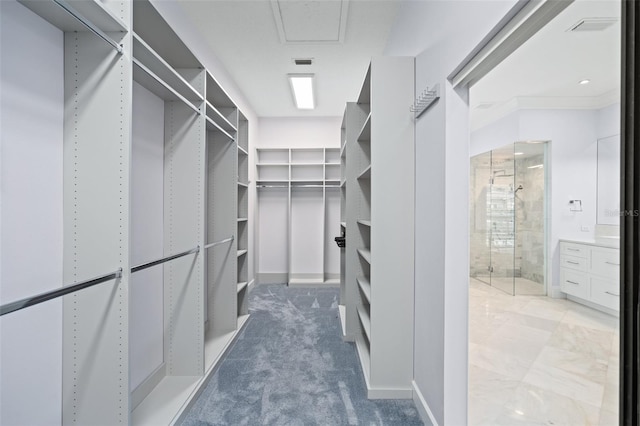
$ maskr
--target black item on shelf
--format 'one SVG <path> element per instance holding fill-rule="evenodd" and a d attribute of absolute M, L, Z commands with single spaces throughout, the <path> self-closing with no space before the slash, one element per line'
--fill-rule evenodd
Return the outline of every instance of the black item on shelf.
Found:
<path fill-rule="evenodd" d="M 344 248 L 345 246 L 345 236 L 341 236 L 339 237 L 335 237 L 334 239 L 339 248 Z"/>

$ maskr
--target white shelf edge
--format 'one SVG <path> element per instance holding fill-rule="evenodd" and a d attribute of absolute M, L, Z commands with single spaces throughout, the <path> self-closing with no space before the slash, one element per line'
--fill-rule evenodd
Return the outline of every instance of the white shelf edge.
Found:
<path fill-rule="evenodd" d="M 369 281 L 363 276 L 358 276 L 356 279 L 359 287 L 362 291 L 366 298 L 369 304 L 371 304 L 371 285 Z"/>
<path fill-rule="evenodd" d="M 246 183 L 241 182 L 237 182 L 237 185 L 240 186 L 247 188 L 248 188 L 249 185 Z"/>
<path fill-rule="evenodd" d="M 237 293 L 240 293 L 243 289 L 247 287 L 248 283 L 247 281 L 245 281 L 237 283 Z"/>
<path fill-rule="evenodd" d="M 244 154 L 248 156 L 248 151 L 243 147 L 239 145 L 237 147 L 239 152 Z"/>
<path fill-rule="evenodd" d="M 92 0 L 79 2 L 75 1 L 70 2 L 71 7 L 77 11 L 85 20 L 97 28 L 104 32 L 126 32 L 130 30 L 127 25 L 100 1 Z M 34 0 L 17 0 L 23 5 L 42 18 L 54 26 L 64 31 L 85 31 L 88 29 L 69 13 L 62 9 L 59 5 L 52 1 Z"/>
<path fill-rule="evenodd" d="M 369 220 L 358 220 L 357 222 L 360 224 L 365 225 L 363 226 L 371 227 L 371 221 Z"/>
<path fill-rule="evenodd" d="M 230 130 L 225 129 L 225 130 L 235 132 L 237 132 L 237 128 L 225 117 L 222 114 L 209 100 L 205 100 L 207 108 L 207 116 L 209 116 L 208 111 L 211 110 L 215 113 L 215 117 L 216 117 L 220 119 L 224 125 L 230 129 Z M 218 122 L 214 118 L 214 117 L 211 117 L 214 122 Z"/>
<path fill-rule="evenodd" d="M 241 250 L 238 250 L 237 253 L 237 257 L 240 257 L 246 254 L 247 254 L 248 251 L 245 249 Z"/>
<path fill-rule="evenodd" d="M 345 337 L 346 335 L 346 306 L 344 305 L 338 305 L 339 314 L 340 322 L 341 322 L 342 336 Z"/>
<path fill-rule="evenodd" d="M 357 306 L 357 310 L 364 333 L 368 340 L 370 344 L 371 342 L 371 324 L 369 316 L 363 306 Z"/>
<path fill-rule="evenodd" d="M 240 222 L 244 222 L 248 221 L 248 218 L 244 217 L 242 218 L 237 218 L 237 221 Z"/>
<path fill-rule="evenodd" d="M 256 166 L 267 166 L 284 167 L 288 167 L 289 165 L 289 163 L 257 163 Z"/>
<path fill-rule="evenodd" d="M 369 165 L 358 175 L 357 179 L 366 179 L 370 178 L 371 174 L 371 165 Z"/>
<path fill-rule="evenodd" d="M 195 105 L 180 94 L 164 81 L 135 58 L 133 58 L 134 70 L 134 80 L 162 99 L 167 100 L 179 100 L 192 109 L 195 113 L 200 114 L 200 110 Z M 136 73 L 136 69 L 138 69 L 148 78 L 141 78 L 140 74 Z M 156 84 L 151 84 L 148 79 L 150 79 Z M 162 93 L 157 89 L 163 88 Z M 166 96 L 169 94 L 173 96 L 170 97 Z"/>
<path fill-rule="evenodd" d="M 168 81 L 166 83 L 183 96 L 191 101 L 191 95 L 195 95 L 195 99 L 199 102 L 203 102 L 205 99 L 203 95 L 199 93 L 196 89 L 150 46 L 137 34 L 133 31 L 134 49 L 133 58 L 138 60 L 157 75 L 153 68 L 148 66 L 149 64 L 142 60 L 141 57 L 145 57 L 147 55 L 135 55 L 136 43 L 138 43 L 143 47 L 145 52 L 163 68 L 175 81 L 179 82 L 183 89 L 185 89 L 190 92 L 188 96 L 180 90 L 181 88 L 175 87 L 175 85 Z"/>
<path fill-rule="evenodd" d="M 230 141 L 234 141 L 236 139 L 226 131 L 208 116 L 206 114 L 205 117 L 207 125 L 207 129 L 208 131 L 212 131 L 214 130 L 220 132 L 226 136 Z"/>
<path fill-rule="evenodd" d="M 370 137 L 371 129 L 370 130 L 371 122 L 371 112 L 369 112 L 361 129 L 358 134 L 357 141 L 360 142 L 368 142 L 370 141 Z"/>
<path fill-rule="evenodd" d="M 358 249 L 357 251 L 362 258 L 370 264 L 371 264 L 371 254 L 370 250 L 366 249 Z"/>

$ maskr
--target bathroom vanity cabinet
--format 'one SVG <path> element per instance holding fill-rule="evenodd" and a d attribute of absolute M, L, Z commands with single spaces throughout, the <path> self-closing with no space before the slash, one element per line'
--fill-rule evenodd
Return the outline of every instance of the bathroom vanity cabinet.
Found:
<path fill-rule="evenodd" d="M 610 313 L 620 311 L 620 294 L 619 275 L 620 261 L 619 248 L 588 242 L 560 240 L 560 287 L 569 299 Z"/>

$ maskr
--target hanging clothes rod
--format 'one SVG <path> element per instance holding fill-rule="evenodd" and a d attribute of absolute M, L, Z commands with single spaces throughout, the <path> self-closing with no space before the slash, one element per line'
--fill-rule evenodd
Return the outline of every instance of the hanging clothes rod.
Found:
<path fill-rule="evenodd" d="M 123 53 L 123 46 L 117 43 L 91 22 L 89 21 L 64 0 L 53 0 L 54 4 L 55 3 L 75 18 L 92 32 L 112 46 L 119 54 Z"/>
<path fill-rule="evenodd" d="M 122 268 L 119 268 L 117 271 L 74 284 L 26 298 L 0 306 L 0 316 L 13 312 L 63 296 L 101 283 L 122 277 Z"/>
<path fill-rule="evenodd" d="M 143 264 L 137 266 L 131 267 L 131 273 L 133 273 L 173 260 L 194 253 L 198 253 L 200 250 L 200 245 L 194 248 L 177 254 L 167 256 L 160 259 Z"/>
<path fill-rule="evenodd" d="M 234 236 L 230 236 L 232 237 L 226 239 L 211 243 L 204 246 L 204 249 L 212 248 L 212 247 L 226 243 L 234 240 Z"/>

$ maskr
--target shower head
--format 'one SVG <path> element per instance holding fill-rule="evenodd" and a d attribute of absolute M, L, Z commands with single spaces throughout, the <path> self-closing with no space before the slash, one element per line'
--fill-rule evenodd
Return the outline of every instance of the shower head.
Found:
<path fill-rule="evenodd" d="M 520 185 L 518 187 L 514 192 L 514 196 L 515 194 L 515 193 L 519 192 L 518 191 L 523 189 L 523 187 L 524 186 Z"/>

